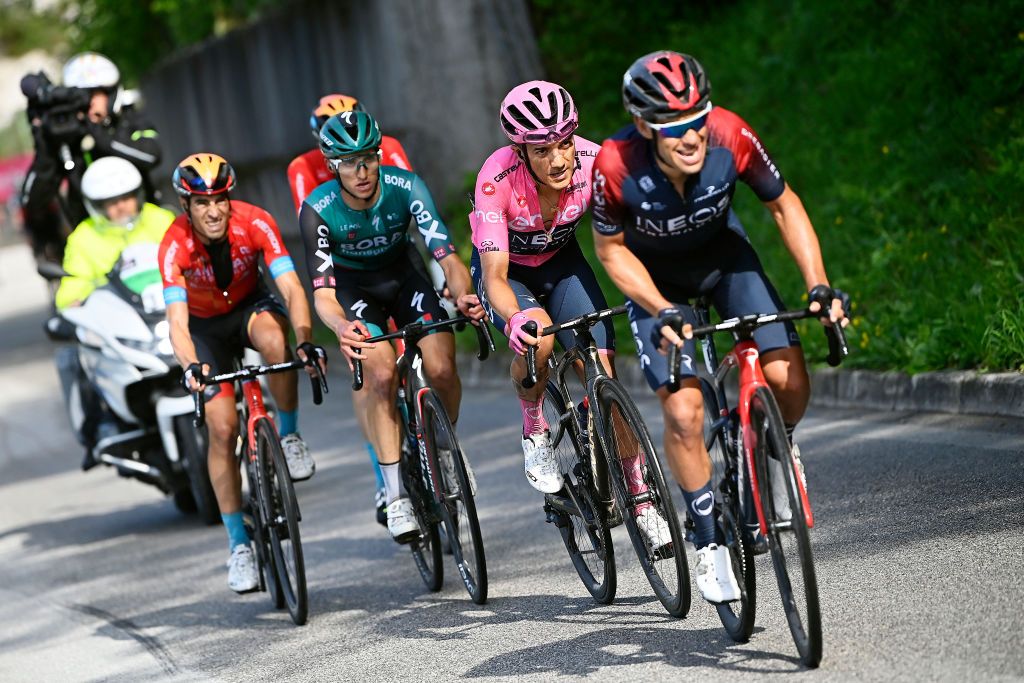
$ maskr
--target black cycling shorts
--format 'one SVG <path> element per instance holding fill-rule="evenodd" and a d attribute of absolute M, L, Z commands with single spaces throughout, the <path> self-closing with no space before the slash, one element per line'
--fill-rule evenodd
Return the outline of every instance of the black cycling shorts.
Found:
<path fill-rule="evenodd" d="M 398 328 L 417 321 L 428 323 L 447 320 L 448 316 L 431 282 L 419 253 L 411 245 L 405 256 L 386 266 L 373 270 L 359 270 L 345 269 L 335 265 L 335 294 L 348 319 L 363 321 L 372 336 L 384 334 L 388 328 L 387 321 L 390 316 Z M 452 333 L 450 327 L 435 331 Z"/>
<path fill-rule="evenodd" d="M 210 365 L 210 375 L 231 372 L 234 368 L 236 362 L 243 356 L 245 348 L 254 348 L 248 334 L 248 325 L 254 315 L 264 312 L 276 313 L 287 319 L 287 312 L 275 296 L 265 287 L 261 286 L 233 309 L 227 313 L 206 318 L 189 316 L 189 330 L 199 361 Z M 223 395 L 234 395 L 233 385 L 224 382 L 214 396 L 207 395 L 207 400 Z"/>
<path fill-rule="evenodd" d="M 714 308 L 723 319 L 754 313 L 771 313 L 785 310 L 784 304 L 766 275 L 753 247 L 744 239 L 737 236 L 725 236 L 730 252 L 727 259 L 719 259 L 718 267 L 701 272 L 687 285 L 681 284 L 678 275 L 675 282 L 666 282 L 655 272 L 650 272 L 661 293 L 681 309 L 685 322 L 696 324 L 696 318 L 689 302 L 702 295 L 709 294 Z M 656 390 L 668 383 L 668 358 L 652 348 L 651 334 L 658 320 L 634 301 L 627 300 L 627 306 L 641 367 L 651 388 Z M 792 321 L 767 325 L 753 332 L 753 338 L 761 353 L 800 345 L 799 336 Z M 686 340 L 681 351 L 680 378 L 696 377 L 696 340 Z"/>
<path fill-rule="evenodd" d="M 508 283 L 516 295 L 521 310 L 543 307 L 554 323 L 558 324 L 607 307 L 606 301 L 591 267 L 583 255 L 578 244 L 575 240 L 558 251 L 555 256 L 537 267 L 509 263 Z M 482 304 L 493 325 L 503 333 L 506 322 L 490 305 L 486 295 L 479 253 L 474 248 L 471 260 L 471 274 Z M 599 349 L 614 351 L 615 339 L 611 318 L 606 318 L 590 329 Z M 575 344 L 575 331 L 567 330 L 555 335 L 561 345 L 565 350 Z"/>

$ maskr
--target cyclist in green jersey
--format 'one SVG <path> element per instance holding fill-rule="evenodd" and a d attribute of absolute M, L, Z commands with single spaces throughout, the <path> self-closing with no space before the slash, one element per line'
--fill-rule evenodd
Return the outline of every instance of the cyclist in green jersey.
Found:
<path fill-rule="evenodd" d="M 328 118 L 320 132 L 320 148 L 335 178 L 318 186 L 302 203 L 299 219 L 317 314 L 338 337 L 340 350 L 349 361 L 358 357 L 364 362 L 364 389 L 353 396 L 354 408 L 363 414 L 384 475 L 388 509 L 388 529 L 395 541 L 408 543 L 420 533 L 408 498 L 402 495 L 399 479 L 400 442 L 398 417 L 395 407 L 396 383 L 395 352 L 389 344 L 366 344 L 363 339 L 384 333 L 389 315 L 399 327 L 415 321 L 439 321 L 448 317 L 406 230 L 413 219 L 429 252 L 441 267 L 460 313 L 479 321 L 485 313 L 473 292 L 469 272 L 457 255 L 453 240 L 439 215 L 426 183 L 416 173 L 380 164 L 381 132 L 369 113 L 350 111 Z M 441 397 L 454 424 L 457 419 L 462 387 L 456 372 L 454 338 L 449 330 L 432 334 L 421 341 L 425 373 Z"/>

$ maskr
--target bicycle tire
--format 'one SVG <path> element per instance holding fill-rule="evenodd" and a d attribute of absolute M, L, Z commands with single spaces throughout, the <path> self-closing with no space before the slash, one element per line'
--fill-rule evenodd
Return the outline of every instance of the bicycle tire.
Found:
<path fill-rule="evenodd" d="M 554 382 L 549 381 L 545 388 L 544 414 L 547 421 L 554 429 L 568 412 L 561 437 L 551 443 L 564 478 L 564 486 L 576 510 L 576 514 L 568 514 L 547 506 L 549 516 L 553 515 L 566 549 L 579 577 L 596 602 L 609 605 L 614 599 L 617 587 L 617 573 L 610 529 L 600 505 L 595 500 L 595 489 L 590 483 L 595 475 L 589 456 L 589 446 L 581 446 L 582 437 L 575 410 L 569 413 L 562 393 Z"/>
<path fill-rule="evenodd" d="M 774 396 L 765 387 L 758 387 L 751 400 L 750 409 L 751 428 L 756 438 L 754 458 L 761 506 L 768 528 L 769 548 L 788 624 L 802 663 L 809 668 L 818 667 L 822 656 L 822 642 L 820 608 L 815 569 L 803 504 L 796 480 L 796 473 L 782 417 Z M 780 485 L 784 488 L 790 511 L 788 523 L 777 506 L 773 492 Z M 781 464 L 782 482 L 774 481 L 769 472 L 769 458 L 774 458 Z M 796 559 L 800 566 L 799 576 L 789 571 L 787 557 Z M 800 585 L 794 586 L 794 578 L 800 578 Z"/>
<path fill-rule="evenodd" d="M 690 580 L 683 535 L 669 489 L 645 424 L 637 408 L 622 385 L 616 379 L 605 379 L 597 384 L 594 391 L 599 407 L 601 446 L 608 465 L 609 477 L 636 554 L 652 588 L 666 610 L 673 616 L 680 618 L 685 617 L 691 605 Z M 643 457 L 642 474 L 647 488 L 653 494 L 650 501 L 670 529 L 671 547 L 663 551 L 652 551 L 643 537 L 632 510 L 631 498 L 626 485 L 626 473 L 621 465 L 620 452 L 638 452 Z"/>
<path fill-rule="evenodd" d="M 420 461 L 419 440 L 410 438 L 406 424 L 400 419 L 400 436 L 402 440 L 401 472 L 405 489 L 410 496 L 420 529 L 420 537 L 408 543 L 421 578 L 429 591 L 438 592 L 443 585 L 443 574 L 442 553 L 438 519 L 429 512 L 430 503 L 423 484 Z"/>
<path fill-rule="evenodd" d="M 425 427 L 424 438 L 427 442 L 428 462 L 432 472 L 431 479 L 442 522 L 445 527 L 449 546 L 463 583 L 473 602 L 477 604 L 484 604 L 487 598 L 488 584 L 484 546 L 465 457 L 443 404 L 436 392 L 430 390 L 421 396 L 422 422 Z M 438 443 L 447 443 L 451 459 L 451 473 L 441 462 L 442 455 Z"/>
<path fill-rule="evenodd" d="M 283 593 L 277 575 L 277 571 L 273 564 L 273 558 L 263 523 L 260 518 L 260 514 L 253 509 L 253 501 L 250 497 L 245 509 L 244 522 L 254 547 L 259 579 L 259 591 L 268 592 L 275 609 L 283 609 L 285 605 Z M 254 481 L 251 468 L 248 467 L 250 491 L 255 490 L 256 485 Z"/>
<path fill-rule="evenodd" d="M 172 423 L 174 436 L 179 447 L 179 459 L 183 466 L 189 485 L 187 491 L 195 507 L 195 511 L 202 523 L 209 526 L 221 522 L 219 506 L 209 478 L 207 455 L 208 441 L 207 428 L 196 429 L 192 423 L 192 414 L 174 416 Z"/>
<path fill-rule="evenodd" d="M 269 418 L 259 418 L 255 430 L 257 445 L 257 463 L 260 473 L 260 494 L 267 513 L 266 522 L 273 563 L 287 610 L 296 626 L 304 624 L 308 616 L 308 597 L 299 525 L 300 515 L 292 482 L 276 430 Z"/>
<path fill-rule="evenodd" d="M 753 551 L 749 543 L 744 540 L 741 524 L 741 505 L 737 481 L 741 461 L 725 436 L 730 423 L 719 423 L 721 410 L 716 392 L 709 382 L 703 376 L 699 381 L 703 398 L 704 420 L 704 439 L 712 464 L 712 487 L 715 492 L 716 524 L 727 548 L 741 594 L 740 600 L 730 603 L 714 605 L 725 630 L 734 641 L 742 643 L 748 642 L 752 634 L 755 621 L 756 605 L 756 576 Z"/>

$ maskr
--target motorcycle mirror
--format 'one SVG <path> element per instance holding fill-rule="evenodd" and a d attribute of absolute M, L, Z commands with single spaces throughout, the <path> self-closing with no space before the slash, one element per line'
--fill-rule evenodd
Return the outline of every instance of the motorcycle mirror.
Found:
<path fill-rule="evenodd" d="M 63 268 L 61 264 L 44 260 L 37 263 L 37 273 L 47 280 L 57 280 L 70 275 Z"/>
<path fill-rule="evenodd" d="M 61 316 L 53 316 L 44 322 L 44 330 L 48 338 L 52 341 L 73 341 L 75 337 L 75 326 Z"/>

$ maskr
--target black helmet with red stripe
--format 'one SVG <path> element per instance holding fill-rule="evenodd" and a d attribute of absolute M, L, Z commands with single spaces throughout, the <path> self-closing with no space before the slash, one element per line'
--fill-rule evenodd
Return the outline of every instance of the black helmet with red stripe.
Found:
<path fill-rule="evenodd" d="M 691 56 L 671 51 L 659 51 L 644 56 L 636 60 L 624 74 L 622 92 L 624 106 L 630 113 L 650 123 L 663 123 L 675 120 L 701 109 L 707 104 L 711 90 L 710 83 L 701 64 Z"/>

